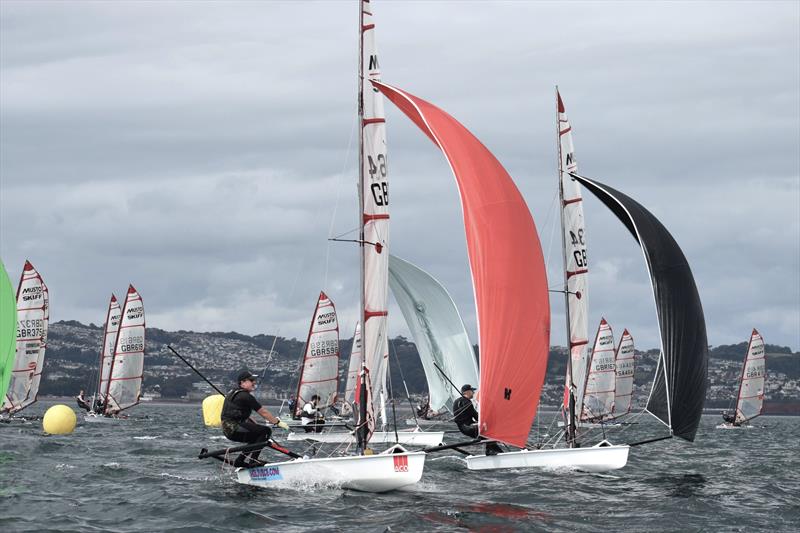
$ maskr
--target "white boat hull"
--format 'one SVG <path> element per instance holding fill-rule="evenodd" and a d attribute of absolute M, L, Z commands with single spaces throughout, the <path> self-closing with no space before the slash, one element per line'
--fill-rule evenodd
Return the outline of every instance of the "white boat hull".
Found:
<path fill-rule="evenodd" d="M 368 492 L 386 492 L 415 484 L 420 480 L 423 472 L 426 454 L 422 452 L 392 453 L 388 450 L 382 454 L 346 457 L 336 457 L 316 459 L 299 459 L 285 462 L 268 464 L 262 467 L 237 469 L 237 479 L 239 483 L 262 487 L 281 488 L 303 487 L 313 485 L 332 486 Z"/>
<path fill-rule="evenodd" d="M 750 429 L 754 426 L 752 426 L 748 424 L 738 425 L 734 425 L 730 423 L 722 423 L 718 425 L 717 424 L 716 429 L 734 429 L 732 430 L 741 429 Z"/>
<path fill-rule="evenodd" d="M 109 423 L 114 422 L 120 419 L 112 417 L 107 417 L 103 415 L 94 413 L 86 413 L 84 416 L 84 422 L 89 423 Z"/>
<path fill-rule="evenodd" d="M 549 469 L 568 468 L 594 473 L 605 472 L 622 468 L 626 465 L 629 452 L 629 445 L 598 445 L 588 448 L 566 448 L 516 451 L 487 456 L 483 455 L 470 456 L 466 457 L 467 467 L 471 470 L 485 470 L 511 468 L 542 468 Z"/>
<path fill-rule="evenodd" d="M 370 439 L 370 444 L 392 444 L 397 443 L 405 445 L 418 446 L 436 446 L 442 444 L 444 437 L 444 432 L 430 432 L 420 431 L 398 430 L 396 436 L 394 431 L 379 432 L 375 432 Z M 311 441 L 325 443 L 356 443 L 356 436 L 349 432 L 323 432 L 321 433 L 291 433 L 287 436 L 289 441 Z"/>

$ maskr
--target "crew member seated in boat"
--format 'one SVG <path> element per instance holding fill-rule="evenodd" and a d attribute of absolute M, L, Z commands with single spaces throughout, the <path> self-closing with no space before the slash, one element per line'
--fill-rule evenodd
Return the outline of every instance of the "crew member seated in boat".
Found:
<path fill-rule="evenodd" d="M 306 433 L 316 432 L 319 433 L 321 432 L 325 423 L 323 416 L 319 411 L 318 406 L 320 399 L 319 395 L 313 394 L 311 400 L 304 405 L 301 411 L 301 423 Z"/>
<path fill-rule="evenodd" d="M 728 423 L 734 424 L 736 418 L 735 413 L 725 412 L 722 415 L 724 421 Z"/>
<path fill-rule="evenodd" d="M 478 417 L 478 413 L 473 404 L 472 399 L 476 390 L 470 384 L 466 384 L 461 387 L 461 392 L 462 396 L 454 401 L 453 406 L 453 420 L 457 424 L 458 428 L 464 435 L 474 438 L 479 438 Z M 486 444 L 486 455 L 496 455 L 503 451 L 496 442 L 490 442 Z"/>
<path fill-rule="evenodd" d="M 104 412 L 105 404 L 102 398 L 98 396 L 95 400 L 94 405 L 94 412 L 96 413 L 100 413 Z"/>
<path fill-rule="evenodd" d="M 418 404 L 416 413 L 417 417 L 425 420 L 429 420 L 432 415 L 432 411 L 430 408 L 430 402 L 426 400 L 426 404 Z"/>
<path fill-rule="evenodd" d="M 87 411 L 91 411 L 91 405 L 89 401 L 85 398 L 85 394 L 84 390 L 80 390 L 79 394 L 76 398 L 77 403 L 79 407 Z"/>
<path fill-rule="evenodd" d="M 230 391 L 226 396 L 222 407 L 221 418 L 223 433 L 230 440 L 245 443 L 255 443 L 267 441 L 271 435 L 271 431 L 269 427 L 258 424 L 250 418 L 253 410 L 275 426 L 288 430 L 289 426 L 274 415 L 259 403 L 251 393 L 255 388 L 256 376 L 247 371 L 243 371 L 237 376 L 237 388 Z M 239 454 L 233 465 L 239 467 L 248 465 L 247 457 L 250 463 L 258 464 L 259 449 L 251 452 Z"/>

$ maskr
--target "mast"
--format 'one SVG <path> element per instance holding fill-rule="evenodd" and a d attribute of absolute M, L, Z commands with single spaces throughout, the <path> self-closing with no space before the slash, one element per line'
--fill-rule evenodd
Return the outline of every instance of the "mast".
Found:
<path fill-rule="evenodd" d="M 364 186 L 364 154 L 363 123 L 364 113 L 363 90 L 363 65 L 364 15 L 363 0 L 358 0 L 359 20 L 358 77 L 358 91 L 357 100 L 359 137 L 358 160 L 358 185 L 359 207 L 358 213 L 359 235 L 359 267 L 360 272 L 359 297 L 359 320 L 362 330 L 366 328 L 365 319 L 365 265 L 364 198 L 363 194 Z M 366 378 L 367 374 L 365 346 L 363 340 L 363 331 L 362 332 L 362 356 L 359 388 L 359 417 L 357 437 L 358 449 L 363 453 L 368 442 L 367 407 Z"/>
<path fill-rule="evenodd" d="M 563 291 L 564 295 L 568 362 L 567 369 L 567 379 L 568 397 L 567 442 L 569 447 L 574 447 L 576 435 L 575 428 L 575 390 L 572 367 L 572 340 L 570 322 L 570 314 L 568 280 L 568 265 L 566 259 L 566 243 L 564 211 L 563 171 L 561 146 L 560 111 L 559 106 L 560 96 L 556 85 L 556 120 L 558 155 L 558 177 L 559 199 L 559 210 L 561 227 L 563 267 L 564 278 Z"/>

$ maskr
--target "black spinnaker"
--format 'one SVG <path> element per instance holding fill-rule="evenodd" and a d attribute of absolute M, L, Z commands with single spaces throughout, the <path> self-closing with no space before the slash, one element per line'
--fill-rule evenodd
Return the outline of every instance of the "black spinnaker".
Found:
<path fill-rule="evenodd" d="M 700 421 L 707 385 L 708 348 L 705 321 L 702 306 L 696 284 L 685 255 L 671 234 L 657 218 L 640 204 L 626 195 L 604 184 L 575 174 L 570 174 L 609 208 L 628 229 L 643 249 L 653 289 L 660 330 L 662 354 L 649 400 L 646 409 L 670 427 L 673 435 L 693 442 Z"/>

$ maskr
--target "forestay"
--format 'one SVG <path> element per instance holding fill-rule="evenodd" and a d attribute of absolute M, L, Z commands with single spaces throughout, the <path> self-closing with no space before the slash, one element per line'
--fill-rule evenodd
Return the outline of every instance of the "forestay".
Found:
<path fill-rule="evenodd" d="M 35 402 L 38 394 L 46 349 L 49 318 L 49 297 L 48 290 L 41 276 L 30 262 L 26 260 L 17 291 L 17 332 L 15 361 L 9 386 L 5 396 L 3 409 L 16 412 Z"/>
<path fill-rule="evenodd" d="M 451 410 L 453 401 L 461 396 L 460 391 L 451 384 L 448 379 L 457 385 L 478 383 L 478 369 L 474 351 L 457 309 L 446 289 L 432 276 L 418 267 L 391 254 L 389 265 L 389 285 L 400 308 L 414 340 L 422 363 L 429 389 L 429 407 L 436 411 Z M 437 369 L 437 365 L 444 373 Z"/>
<path fill-rule="evenodd" d="M 324 409 L 334 404 L 337 398 L 339 351 L 339 332 L 337 314 L 333 303 L 324 292 L 320 292 L 309 330 L 300 375 L 296 397 L 297 401 L 295 415 L 299 417 L 305 403 L 310 401 L 313 395 L 319 396 L 318 408 Z"/>
<path fill-rule="evenodd" d="M 114 349 L 114 355 L 110 372 L 110 381 L 104 409 L 108 415 L 133 406 L 139 403 L 143 374 L 145 347 L 145 313 L 142 299 L 134 287 L 130 284 L 122 309 L 121 319 Z"/>
<path fill-rule="evenodd" d="M 612 329 L 603 317 L 599 326 L 591 356 L 589 369 L 586 380 L 583 408 L 580 418 L 582 422 L 598 422 L 611 417 L 614 408 L 615 390 L 615 366 L 614 351 L 615 343 Z"/>
<path fill-rule="evenodd" d="M 363 355 L 368 372 L 370 404 L 381 398 L 385 391 L 388 355 L 387 320 L 388 312 L 389 208 L 387 153 L 383 96 L 366 80 L 380 80 L 380 70 L 375 37 L 375 25 L 369 0 L 362 0 L 361 5 L 361 60 L 359 70 L 359 83 L 361 143 L 360 195 L 361 205 L 361 250 L 363 285 L 362 302 Z M 374 420 L 370 420 L 370 428 L 374 427 Z"/>
<path fill-rule="evenodd" d="M 360 323 L 357 322 L 355 328 L 348 366 L 348 372 L 346 380 L 345 391 L 342 407 L 343 414 L 349 414 L 352 412 L 355 399 L 359 373 L 362 365 L 362 344 Z"/>
<path fill-rule="evenodd" d="M 104 334 L 100 357 L 100 371 L 98 387 L 98 397 L 104 398 L 108 395 L 109 381 L 112 363 L 114 359 L 114 350 L 116 343 L 119 324 L 121 313 L 121 308 L 116 296 L 112 294 L 111 297 L 104 326 Z"/>
<path fill-rule="evenodd" d="M 674 435 L 693 442 L 700 421 L 707 385 L 708 347 L 704 314 L 695 281 L 685 256 L 675 240 L 662 223 L 640 204 L 623 193 L 594 180 L 574 174 L 575 178 L 607 206 L 628 229 L 640 245 L 648 268 L 658 318 L 662 353 L 658 363 L 654 384 L 646 409 L 671 429 Z"/>
<path fill-rule="evenodd" d="M 577 171 L 571 128 L 560 93 L 557 92 L 559 151 L 559 165 L 562 230 L 565 276 L 565 294 L 567 317 L 569 349 L 571 361 L 572 387 L 570 387 L 570 375 L 567 371 L 564 399 L 564 410 L 569 408 L 569 389 L 573 389 L 576 413 L 581 413 L 583 409 L 584 390 L 588 365 L 588 265 L 586 249 L 586 239 L 581 186 L 570 174 Z"/>
<path fill-rule="evenodd" d="M 17 314 L 15 297 L 12 284 L 2 261 L 0 261 L 0 398 L 4 398 L 9 385 L 14 365 L 17 331 Z"/>
<path fill-rule="evenodd" d="M 761 414 L 763 405 L 765 378 L 765 349 L 763 339 L 757 330 L 753 329 L 743 367 L 737 401 L 735 424 L 740 425 Z"/>
<path fill-rule="evenodd" d="M 625 329 L 616 352 L 615 360 L 616 370 L 616 381 L 614 405 L 614 417 L 618 417 L 631 412 L 632 396 L 634 384 L 635 364 L 635 358 L 634 341 L 627 329 Z"/>
<path fill-rule="evenodd" d="M 481 364 L 479 390 L 480 397 L 479 430 L 482 436 L 521 447 L 525 446 L 537 408 L 545 373 L 549 344 L 550 317 L 548 288 L 544 260 L 535 226 L 525 201 L 507 172 L 489 150 L 459 122 L 439 108 L 404 91 L 378 82 L 373 83 L 442 150 L 454 174 L 460 193 L 477 313 Z"/>

